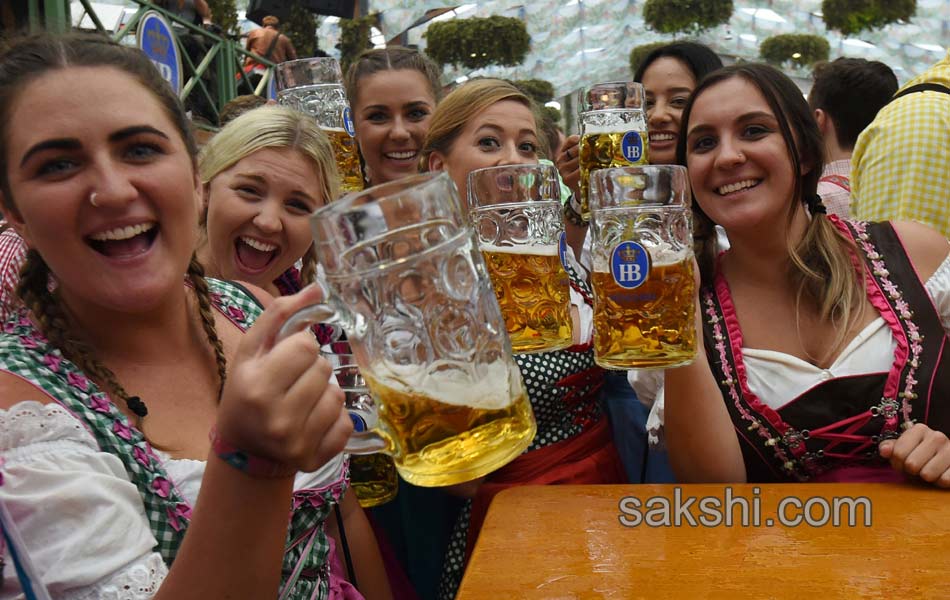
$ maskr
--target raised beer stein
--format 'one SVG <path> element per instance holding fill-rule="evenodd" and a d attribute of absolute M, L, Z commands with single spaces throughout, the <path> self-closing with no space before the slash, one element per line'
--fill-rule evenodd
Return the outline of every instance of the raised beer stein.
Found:
<path fill-rule="evenodd" d="M 647 164 L 649 140 L 643 102 L 644 90 L 638 82 L 608 82 L 596 84 L 584 89 L 580 105 L 583 111 L 579 116 L 581 135 L 579 147 L 581 214 L 584 219 L 589 219 L 589 175 L 597 169 Z"/>
<path fill-rule="evenodd" d="M 331 141 L 341 179 L 341 191 L 347 192 L 363 190 L 363 179 L 357 146 L 354 136 L 355 132 L 351 110 L 342 83 L 342 73 L 338 62 L 333 58 L 307 58 L 279 63 L 275 68 L 277 96 L 278 103 L 313 116 Z"/>
<path fill-rule="evenodd" d="M 362 432 L 377 424 L 378 418 L 374 400 L 370 394 L 353 356 L 348 342 L 339 341 L 321 347 L 321 352 L 329 361 L 333 367 L 335 379 L 345 394 L 345 401 L 356 432 Z M 366 508 L 383 504 L 396 497 L 398 490 L 398 478 L 392 458 L 383 453 L 350 456 L 350 483 L 357 499 L 362 507 Z"/>
<path fill-rule="evenodd" d="M 672 165 L 602 169 L 591 175 L 591 224 L 594 306 L 594 351 L 597 364 L 611 369 L 666 368 L 690 363 L 696 354 L 695 303 L 690 190 L 685 167 Z"/>
<path fill-rule="evenodd" d="M 559 256 L 564 230 L 561 213 L 560 188 L 554 166 L 540 165 L 497 166 L 475 170 L 468 175 L 467 183 L 470 217 L 498 299 L 514 353 L 526 353 L 559 350 L 570 346 L 573 340 L 570 307 L 570 283 Z"/>
<path fill-rule="evenodd" d="M 475 479 L 498 469 L 522 453 L 534 438 L 536 425 L 521 374 L 512 357 L 511 346 L 487 270 L 455 188 L 446 172 L 409 177 L 351 194 L 316 211 L 310 218 L 317 257 L 325 272 L 326 304 L 307 307 L 291 317 L 281 330 L 282 337 L 312 322 L 338 321 L 343 325 L 360 371 L 375 401 L 379 422 L 368 424 L 368 431 L 354 433 L 345 450 L 355 455 L 381 451 L 392 456 L 397 469 L 406 481 L 421 486 L 445 486 Z"/>

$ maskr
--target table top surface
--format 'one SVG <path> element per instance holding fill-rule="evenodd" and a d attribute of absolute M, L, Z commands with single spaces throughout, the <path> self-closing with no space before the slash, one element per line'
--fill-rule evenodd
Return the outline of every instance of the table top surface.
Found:
<path fill-rule="evenodd" d="M 950 491 L 909 484 L 696 484 L 688 485 L 529 486 L 507 489 L 493 500 L 456 600 L 615 598 L 800 598 L 811 592 L 825 598 L 950 598 Z M 692 498 L 676 525 L 676 497 L 682 506 Z"/>

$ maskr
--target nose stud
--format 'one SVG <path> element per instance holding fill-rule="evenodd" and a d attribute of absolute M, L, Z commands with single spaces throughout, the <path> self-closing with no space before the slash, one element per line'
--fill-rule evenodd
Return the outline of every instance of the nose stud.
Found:
<path fill-rule="evenodd" d="M 89 200 L 90 204 L 94 207 L 99 207 L 99 205 L 96 199 L 97 195 L 97 192 L 93 191 L 89 196 Z"/>

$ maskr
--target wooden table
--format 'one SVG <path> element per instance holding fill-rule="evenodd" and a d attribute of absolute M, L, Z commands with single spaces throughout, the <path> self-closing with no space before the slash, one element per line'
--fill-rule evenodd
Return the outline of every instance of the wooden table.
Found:
<path fill-rule="evenodd" d="M 756 498 L 760 507 L 759 526 L 624 526 L 619 519 L 636 520 L 633 502 L 627 501 L 623 513 L 619 505 L 624 497 L 635 497 L 643 506 L 654 496 L 652 519 L 661 517 L 663 503 L 672 500 L 678 486 L 682 498 L 711 496 L 724 501 L 726 485 L 533 486 L 508 489 L 493 500 L 456 600 L 676 598 L 686 600 L 697 598 L 794 598 L 798 600 L 884 598 L 950 598 L 950 490 L 904 484 L 783 484 L 730 486 L 732 497 L 747 498 L 751 519 Z M 856 513 L 858 526 L 781 525 L 776 515 L 781 499 L 795 496 L 804 504 L 809 498 L 866 497 L 871 505 L 871 525 L 866 527 L 861 504 L 852 511 L 839 501 L 840 514 Z M 814 500 L 809 517 L 816 523 L 831 513 Z M 785 516 L 802 518 L 803 509 L 786 503 Z M 696 518 L 703 514 L 694 502 L 691 513 Z M 743 511 L 737 505 L 733 512 L 736 524 Z M 638 515 L 647 517 L 645 505 Z"/>

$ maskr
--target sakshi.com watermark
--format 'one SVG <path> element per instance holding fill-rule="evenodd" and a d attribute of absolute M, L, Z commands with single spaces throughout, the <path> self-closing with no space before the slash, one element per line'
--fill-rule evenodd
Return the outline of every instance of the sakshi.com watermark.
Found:
<path fill-rule="evenodd" d="M 752 487 L 750 496 L 747 488 L 739 495 L 730 487 L 725 487 L 722 494 L 699 496 L 684 494 L 681 487 L 674 487 L 672 496 L 652 496 L 648 497 L 626 496 L 619 500 L 619 522 L 626 527 L 718 527 L 722 526 L 759 527 L 800 527 L 872 527 L 872 504 L 869 498 L 862 496 L 855 497 L 841 496 L 830 497 L 814 496 L 808 497 L 788 496 L 777 499 L 771 498 L 764 508 L 759 487 Z"/>

